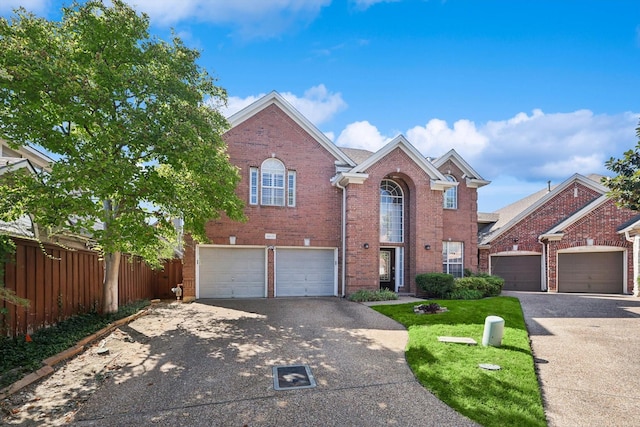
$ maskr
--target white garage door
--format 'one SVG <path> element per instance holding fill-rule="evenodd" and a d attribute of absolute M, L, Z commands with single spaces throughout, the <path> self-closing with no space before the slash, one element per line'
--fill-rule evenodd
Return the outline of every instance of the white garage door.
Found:
<path fill-rule="evenodd" d="M 277 248 L 276 255 L 276 296 L 332 296 L 336 294 L 337 270 L 336 249 L 289 249 Z"/>
<path fill-rule="evenodd" d="M 265 248 L 235 248 L 209 247 L 199 246 L 198 274 L 198 298 L 236 298 L 265 297 Z"/>

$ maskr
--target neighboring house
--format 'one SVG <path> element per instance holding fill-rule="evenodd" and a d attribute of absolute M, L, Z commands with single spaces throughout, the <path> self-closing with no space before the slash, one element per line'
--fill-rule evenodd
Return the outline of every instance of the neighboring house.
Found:
<path fill-rule="evenodd" d="M 277 93 L 272 92 L 229 118 L 232 128 L 224 135 L 231 163 L 239 168 L 241 179 L 236 192 L 245 203 L 246 223 L 233 222 L 224 217 L 207 225 L 207 234 L 212 243 L 197 245 L 187 241 L 184 257 L 184 295 L 206 298 L 309 296 L 345 296 L 358 290 L 387 288 L 403 293 L 416 293 L 415 276 L 420 273 L 446 271 L 460 277 L 465 269 L 477 271 L 477 188 L 489 184 L 453 150 L 433 161 L 425 158 L 402 136 L 398 136 L 375 153 L 356 149 L 340 149 Z"/>
<path fill-rule="evenodd" d="M 11 149 L 6 141 L 0 139 L 0 176 L 4 174 L 22 169 L 26 169 L 31 173 L 37 173 L 44 170 L 48 170 L 53 160 L 44 154 L 28 146 L 23 146 L 16 149 Z M 31 238 L 38 237 L 38 231 L 31 220 L 30 216 L 25 215 L 15 221 L 9 222 L 0 221 L 0 233 L 6 233 L 14 236 Z"/>
<path fill-rule="evenodd" d="M 551 186 L 503 208 L 491 215 L 479 214 L 479 269 L 505 278 L 505 290 L 610 293 L 614 294 L 631 293 L 638 295 L 634 258 L 638 258 L 638 243 L 635 235 L 640 233 L 640 217 L 637 212 L 617 207 L 612 199 L 607 196 L 608 189 L 600 183 L 602 176 L 576 174 L 557 186 Z M 634 256 L 634 240 L 636 247 Z"/>

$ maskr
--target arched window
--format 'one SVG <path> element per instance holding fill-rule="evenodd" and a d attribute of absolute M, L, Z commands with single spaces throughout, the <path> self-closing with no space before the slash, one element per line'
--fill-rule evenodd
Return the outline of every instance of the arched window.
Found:
<path fill-rule="evenodd" d="M 444 209 L 457 209 L 457 185 L 446 190 L 444 194 Z M 453 176 L 449 175 L 445 175 L 446 179 L 451 182 L 457 182 Z"/>
<path fill-rule="evenodd" d="M 404 199 L 402 190 L 398 184 L 391 180 L 382 180 L 380 187 L 380 242 L 384 242 L 403 243 L 403 223 Z"/>
<path fill-rule="evenodd" d="M 261 205 L 284 206 L 285 202 L 285 168 L 282 162 L 273 158 L 269 158 L 262 163 L 261 168 Z"/>

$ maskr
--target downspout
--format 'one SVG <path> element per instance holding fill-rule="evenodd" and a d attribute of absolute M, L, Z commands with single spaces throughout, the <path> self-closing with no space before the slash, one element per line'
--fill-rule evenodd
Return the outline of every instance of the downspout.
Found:
<path fill-rule="evenodd" d="M 640 296 L 640 292 L 639 275 L 640 274 L 638 266 L 640 265 L 640 241 L 638 235 L 632 237 L 629 230 L 625 230 L 624 235 L 626 240 L 633 243 L 632 250 L 632 258 L 633 266 L 632 270 L 633 278 L 632 277 L 633 285 L 633 289 L 632 294 L 636 297 Z"/>
<path fill-rule="evenodd" d="M 341 273 L 342 291 L 341 296 L 343 299 L 346 295 L 346 273 L 345 269 L 346 265 L 346 188 L 343 186 L 341 186 L 337 178 L 334 183 L 335 183 L 336 187 L 341 189 L 343 197 L 342 198 L 341 226 L 341 244 L 342 250 L 341 269 Z"/>
<path fill-rule="evenodd" d="M 542 263 L 540 267 L 541 269 L 542 287 L 542 291 L 548 292 L 547 279 L 547 269 L 546 267 L 548 263 L 547 264 L 546 244 L 539 238 L 538 237 L 538 241 L 542 246 L 542 255 L 541 259 Z"/>

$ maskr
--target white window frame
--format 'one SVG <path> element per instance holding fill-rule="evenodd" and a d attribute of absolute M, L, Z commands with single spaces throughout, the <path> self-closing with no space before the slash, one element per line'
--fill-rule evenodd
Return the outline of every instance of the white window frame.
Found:
<path fill-rule="evenodd" d="M 287 206 L 292 207 L 296 207 L 296 193 L 297 175 L 295 170 L 288 170 L 287 175 Z"/>
<path fill-rule="evenodd" d="M 385 179 L 381 181 L 379 188 L 380 193 L 384 190 L 383 186 L 392 187 L 392 191 L 388 194 L 384 195 L 380 194 L 379 208 L 379 230 L 380 242 L 385 243 L 404 243 L 404 194 L 402 188 L 396 181 L 389 179 Z M 397 219 L 389 207 L 399 205 L 399 223 L 397 227 L 394 227 L 394 220 Z M 390 228 L 385 226 L 385 233 L 383 233 L 383 226 L 384 216 L 390 216 L 391 221 Z M 383 204 L 383 197 L 395 200 L 400 202 Z"/>
<path fill-rule="evenodd" d="M 251 167 L 250 170 L 250 179 L 249 177 L 250 182 L 249 203 L 251 205 L 258 205 L 258 183 L 259 169 L 256 167 Z"/>
<path fill-rule="evenodd" d="M 457 186 L 452 186 L 454 187 L 449 188 L 444 192 L 444 196 L 443 205 L 444 209 L 458 209 L 458 201 Z M 445 175 L 447 181 L 454 182 L 459 182 L 451 175 Z"/>
<path fill-rule="evenodd" d="M 445 273 L 454 275 L 454 277 L 458 278 L 464 276 L 464 243 L 459 241 L 444 241 L 443 244 L 442 254 L 443 258 L 443 272 Z M 450 256 L 452 254 L 451 247 L 453 244 L 460 245 L 460 257 L 459 255 L 460 262 L 452 262 L 452 259 L 457 259 Z M 460 266 L 459 272 L 451 272 L 451 266 Z"/>
<path fill-rule="evenodd" d="M 279 160 L 274 158 L 269 158 L 264 161 L 260 169 L 260 183 L 261 205 L 268 206 L 285 206 L 285 187 L 286 189 L 285 174 L 286 170 L 283 163 Z"/>

